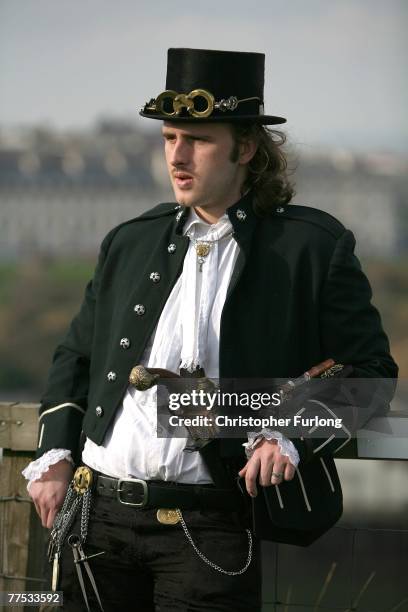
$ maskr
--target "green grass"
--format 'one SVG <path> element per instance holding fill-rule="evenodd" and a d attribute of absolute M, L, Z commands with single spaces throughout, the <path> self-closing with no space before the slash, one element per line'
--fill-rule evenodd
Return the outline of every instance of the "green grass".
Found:
<path fill-rule="evenodd" d="M 66 283 L 83 283 L 92 278 L 96 262 L 92 261 L 76 260 L 56 260 L 45 268 L 46 274 L 46 279 L 54 283 L 57 282 L 61 284 Z"/>
<path fill-rule="evenodd" d="M 18 278 L 20 268 L 18 264 L 14 263 L 2 263 L 0 266 L 0 304 L 9 301 L 11 293 Z"/>

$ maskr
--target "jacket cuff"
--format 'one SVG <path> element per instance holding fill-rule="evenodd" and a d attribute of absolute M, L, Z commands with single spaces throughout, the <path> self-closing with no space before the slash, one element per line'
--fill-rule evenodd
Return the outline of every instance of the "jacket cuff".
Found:
<path fill-rule="evenodd" d="M 79 443 L 82 427 L 82 422 L 85 411 L 80 405 L 69 402 L 59 404 L 42 409 L 39 419 L 39 429 L 38 446 L 36 452 L 36 459 L 51 449 L 60 448 L 70 450 L 75 460 L 78 452 Z"/>

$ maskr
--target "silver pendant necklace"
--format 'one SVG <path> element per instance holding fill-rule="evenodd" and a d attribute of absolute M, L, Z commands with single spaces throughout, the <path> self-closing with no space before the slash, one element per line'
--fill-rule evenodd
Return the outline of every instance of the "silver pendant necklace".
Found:
<path fill-rule="evenodd" d="M 233 234 L 233 229 L 226 234 L 218 238 L 212 240 L 204 239 L 192 239 L 190 233 L 186 233 L 193 242 L 196 253 L 199 266 L 199 271 L 202 272 L 202 267 L 205 262 L 206 258 L 209 254 L 213 244 Z"/>

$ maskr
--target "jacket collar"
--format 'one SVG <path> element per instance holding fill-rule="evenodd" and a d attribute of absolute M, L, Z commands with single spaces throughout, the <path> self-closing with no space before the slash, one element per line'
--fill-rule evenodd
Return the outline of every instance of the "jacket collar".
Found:
<path fill-rule="evenodd" d="M 190 209 L 187 218 L 182 231 L 185 236 L 194 226 L 198 226 L 204 230 L 202 231 L 207 231 L 211 228 L 215 227 L 224 219 L 228 220 L 228 216 L 226 213 L 220 217 L 216 224 L 212 225 L 206 222 L 200 217 L 199 217 L 194 209 Z"/>
<path fill-rule="evenodd" d="M 253 195 L 250 189 L 233 205 L 225 211 L 233 227 L 233 236 L 244 251 L 248 251 L 254 230 L 257 224 L 258 219 L 254 212 L 252 204 Z M 191 223 L 191 216 L 189 216 L 190 209 L 187 207 L 180 206 L 177 208 L 175 232 L 180 236 L 184 234 L 187 227 L 186 224 Z"/>
<path fill-rule="evenodd" d="M 243 250 L 246 252 L 249 248 L 258 219 L 253 209 L 253 195 L 252 190 L 249 190 L 232 206 L 227 209 L 227 213 L 233 227 L 234 237 Z"/>

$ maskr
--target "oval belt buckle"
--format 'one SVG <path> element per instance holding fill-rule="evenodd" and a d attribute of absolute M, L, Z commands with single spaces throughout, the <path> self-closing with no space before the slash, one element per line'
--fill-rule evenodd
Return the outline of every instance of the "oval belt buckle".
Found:
<path fill-rule="evenodd" d="M 75 472 L 73 478 L 73 487 L 76 492 L 82 495 L 90 488 L 92 484 L 93 476 L 92 472 L 90 468 L 86 466 L 80 466 Z"/>
<path fill-rule="evenodd" d="M 174 525 L 180 522 L 180 519 L 178 514 L 177 509 L 167 509 L 161 508 L 157 510 L 156 516 L 159 523 L 167 525 Z"/>

